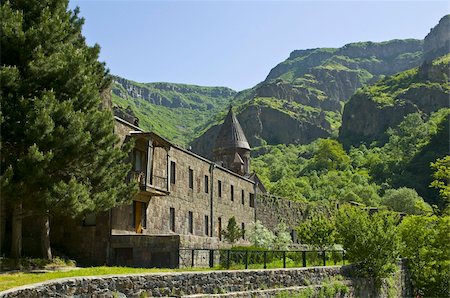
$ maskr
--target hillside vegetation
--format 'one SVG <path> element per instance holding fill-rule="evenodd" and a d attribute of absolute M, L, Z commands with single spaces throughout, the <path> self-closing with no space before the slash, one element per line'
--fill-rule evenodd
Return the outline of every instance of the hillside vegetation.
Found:
<path fill-rule="evenodd" d="M 118 77 L 114 77 L 112 89 L 112 100 L 113 104 L 119 107 L 124 111 L 128 109 L 127 114 L 130 110 L 133 115 L 139 119 L 139 126 L 148 131 L 153 131 L 170 140 L 180 145 L 185 145 L 193 139 L 198 136 L 207 128 L 209 123 L 214 120 L 216 115 L 226 110 L 236 92 L 231 89 L 223 87 L 207 87 L 183 84 L 167 83 L 149 83 L 145 84 L 135 82 Z"/>
<path fill-rule="evenodd" d="M 288 59 L 274 67 L 270 72 L 265 81 L 251 88 L 238 93 L 234 98 L 233 102 L 239 112 L 237 116 L 246 134 L 251 146 L 259 146 L 267 144 L 307 144 L 318 138 L 323 137 L 337 136 L 341 121 L 341 115 L 344 104 L 358 88 L 378 80 L 386 76 L 418 66 L 422 60 L 422 40 L 393 40 L 379 43 L 368 42 L 352 43 L 340 48 L 323 48 L 293 51 Z M 192 147 L 194 151 L 209 158 L 212 147 L 211 138 L 215 138 L 218 130 L 218 126 L 212 126 L 204 135 L 192 142 Z"/>

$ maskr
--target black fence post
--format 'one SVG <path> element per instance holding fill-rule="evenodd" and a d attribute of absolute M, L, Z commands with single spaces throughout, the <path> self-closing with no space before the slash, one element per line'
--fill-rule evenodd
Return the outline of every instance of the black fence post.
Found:
<path fill-rule="evenodd" d="M 195 249 L 192 249 L 191 252 L 191 267 L 194 267 L 195 265 L 195 260 L 194 262 L 195 256 Z"/>
<path fill-rule="evenodd" d="M 326 252 L 327 251 L 323 250 L 323 266 L 326 266 Z"/>
<path fill-rule="evenodd" d="M 267 251 L 264 251 L 263 255 L 264 263 L 264 269 L 267 269 Z"/>
<path fill-rule="evenodd" d="M 306 251 L 302 251 L 302 255 L 303 267 L 306 267 L 307 266 L 306 259 Z"/>
<path fill-rule="evenodd" d="M 342 254 L 342 260 L 344 266 L 345 264 L 345 252 L 343 249 Z"/>
<path fill-rule="evenodd" d="M 212 268 L 214 267 L 214 250 L 209 250 L 209 267 Z"/>
<path fill-rule="evenodd" d="M 245 269 L 248 269 L 248 251 L 245 251 Z"/>
<path fill-rule="evenodd" d="M 232 251 L 228 250 L 227 251 L 227 269 L 231 268 L 230 267 L 230 252 Z"/>
<path fill-rule="evenodd" d="M 283 251 L 283 268 L 286 268 L 286 251 Z"/>

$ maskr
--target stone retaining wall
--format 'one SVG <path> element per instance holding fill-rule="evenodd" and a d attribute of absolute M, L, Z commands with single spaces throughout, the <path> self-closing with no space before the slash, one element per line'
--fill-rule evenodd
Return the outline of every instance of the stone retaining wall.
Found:
<path fill-rule="evenodd" d="M 91 277 L 81 277 L 62 279 L 31 285 L 0 292 L 0 298 L 23 297 L 157 297 L 184 297 L 188 296 L 197 297 L 220 294 L 235 297 L 269 297 L 277 292 L 279 288 L 285 288 L 289 291 L 293 289 L 310 286 L 316 290 L 331 280 L 349 275 L 350 266 L 331 266 L 329 267 L 318 267 L 287 269 L 259 270 L 240 270 L 170 273 L 160 273 L 125 275 L 115 275 Z M 348 292 L 345 297 L 360 297 L 360 293 L 366 297 L 381 297 L 386 295 L 374 294 L 371 283 L 364 280 L 355 280 L 358 285 Z M 399 285 L 399 297 L 407 296 L 403 291 L 403 286 Z M 347 279 L 341 283 L 353 285 L 354 281 Z M 403 278 L 398 278 L 396 282 L 403 283 Z"/>

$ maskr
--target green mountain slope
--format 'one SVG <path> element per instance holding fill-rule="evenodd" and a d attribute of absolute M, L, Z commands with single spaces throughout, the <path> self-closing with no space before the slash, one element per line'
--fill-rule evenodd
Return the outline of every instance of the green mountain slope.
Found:
<path fill-rule="evenodd" d="M 180 145 L 186 145 L 193 139 L 201 134 L 208 126 L 211 121 L 215 121 L 216 115 L 226 110 L 236 92 L 231 89 L 223 87 L 206 87 L 182 84 L 166 83 L 138 83 L 115 76 L 112 88 L 112 101 L 115 106 L 119 107 L 123 114 L 131 114 L 139 119 L 139 126 L 148 131 L 153 131 L 170 140 Z"/>
<path fill-rule="evenodd" d="M 450 106 L 450 85 L 449 81 L 450 61 L 450 53 L 430 61 L 425 61 L 420 67 L 405 71 L 384 79 L 373 85 L 360 89 L 347 103 L 344 110 L 339 137 L 346 147 L 363 143 L 369 144 L 375 141 L 381 144 L 387 141 L 386 129 L 397 126 L 409 113 L 420 112 L 425 117 L 438 110 Z"/>
<path fill-rule="evenodd" d="M 358 88 L 391 74 L 420 65 L 423 54 L 422 50 L 423 40 L 394 40 L 380 43 L 366 42 L 348 44 L 341 48 L 324 48 L 305 50 L 299 50 L 292 52 L 289 58 L 272 69 L 265 81 L 252 88 L 238 93 L 234 98 L 233 102 L 238 112 L 237 116 L 252 147 L 268 144 L 306 144 L 320 137 L 337 136 L 341 121 L 342 106 Z M 191 143 L 193 150 L 201 155 L 209 157 L 217 130 L 217 126 L 213 126 L 202 136 Z"/>

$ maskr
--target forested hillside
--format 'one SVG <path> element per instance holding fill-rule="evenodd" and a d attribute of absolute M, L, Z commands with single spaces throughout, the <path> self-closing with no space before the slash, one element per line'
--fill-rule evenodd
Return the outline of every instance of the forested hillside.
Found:
<path fill-rule="evenodd" d="M 112 101 L 123 113 L 127 113 L 139 119 L 139 126 L 148 131 L 153 131 L 178 144 L 185 146 L 196 137 L 197 137 L 209 126 L 211 121 L 217 121 L 218 114 L 225 111 L 236 92 L 230 88 L 222 87 L 207 87 L 183 84 L 167 83 L 139 83 L 115 76 L 113 77 L 112 94 Z"/>

